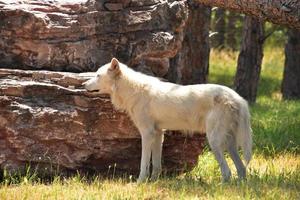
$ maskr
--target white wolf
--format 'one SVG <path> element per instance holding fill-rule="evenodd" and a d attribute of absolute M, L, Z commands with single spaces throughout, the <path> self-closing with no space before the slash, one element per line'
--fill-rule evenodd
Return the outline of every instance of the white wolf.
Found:
<path fill-rule="evenodd" d="M 183 86 L 167 82 L 163 82 L 156 78 L 134 71 L 114 58 L 109 63 L 103 66 L 96 72 L 96 76 L 92 78 L 84 83 L 85 88 L 89 91 L 96 91 L 109 94 L 112 102 L 115 107 L 126 111 L 140 132 L 142 139 L 142 155 L 138 182 L 145 181 L 149 175 L 149 167 L 152 154 L 152 163 L 153 167 L 151 179 L 157 179 L 161 171 L 161 160 L 163 136 L 163 129 L 173 130 L 196 131 L 205 132 L 207 136 L 209 144 L 220 166 L 223 181 L 227 181 L 231 176 L 231 172 L 224 157 L 224 151 L 227 150 L 237 169 L 238 176 L 242 179 L 246 177 L 246 169 L 238 154 L 238 147 L 242 148 L 245 161 L 247 166 L 251 158 L 252 150 L 252 137 L 250 123 L 250 118 L 247 102 L 234 91 L 227 87 L 214 84 L 201 84 L 197 85 Z"/>

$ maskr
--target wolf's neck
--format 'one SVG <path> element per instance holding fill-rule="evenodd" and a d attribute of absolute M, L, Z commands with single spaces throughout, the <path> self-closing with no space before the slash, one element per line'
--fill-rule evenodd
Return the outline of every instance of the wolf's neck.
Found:
<path fill-rule="evenodd" d="M 136 103 L 138 97 L 139 98 L 144 93 L 143 88 L 143 86 L 138 83 L 134 80 L 126 77 L 122 77 L 116 81 L 113 87 L 111 96 L 111 100 L 116 109 L 124 110 L 128 112 L 129 113 L 131 113 Z"/>

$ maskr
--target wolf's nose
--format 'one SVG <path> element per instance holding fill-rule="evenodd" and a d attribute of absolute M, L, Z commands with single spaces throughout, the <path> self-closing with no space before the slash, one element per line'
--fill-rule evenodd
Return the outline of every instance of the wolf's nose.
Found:
<path fill-rule="evenodd" d="M 88 81 L 85 81 L 80 85 L 85 86 L 86 86 L 87 82 Z"/>
<path fill-rule="evenodd" d="M 82 87 L 87 90 L 88 90 L 87 85 L 88 87 L 88 81 L 86 81 L 82 83 Z"/>

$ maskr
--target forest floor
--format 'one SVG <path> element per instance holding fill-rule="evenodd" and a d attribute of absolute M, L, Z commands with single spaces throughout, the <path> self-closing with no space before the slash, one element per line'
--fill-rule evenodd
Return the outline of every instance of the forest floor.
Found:
<path fill-rule="evenodd" d="M 57 177 L 51 182 L 45 183 L 33 174 L 29 174 L 21 177 L 12 177 L 5 174 L 0 186 L 0 199 L 10 199 L 14 200 L 23 199 L 290 199 L 300 199 L 300 101 L 281 101 L 280 86 L 283 72 L 284 58 L 283 48 L 265 48 L 264 57 L 258 94 L 257 103 L 251 106 L 252 122 L 254 145 L 254 155 L 248 167 L 248 177 L 246 181 L 239 182 L 236 177 L 236 171 L 230 159 L 228 160 L 233 173 L 233 179 L 228 183 L 222 183 L 218 165 L 209 149 L 205 149 L 204 153 L 200 155 L 198 165 L 190 172 L 176 176 L 162 176 L 159 181 L 140 184 L 136 184 L 130 177 L 116 178 L 102 178 L 98 176 L 88 179 L 79 175 L 67 178 Z M 218 51 L 212 50 L 210 60 L 210 69 L 209 82 L 232 86 L 238 52 Z"/>

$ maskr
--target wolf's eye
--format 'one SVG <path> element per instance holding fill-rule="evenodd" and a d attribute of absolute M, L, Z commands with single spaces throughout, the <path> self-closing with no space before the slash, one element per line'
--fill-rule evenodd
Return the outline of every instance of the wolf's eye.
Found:
<path fill-rule="evenodd" d="M 97 78 L 101 77 L 100 76 L 100 74 L 97 74 Z"/>

